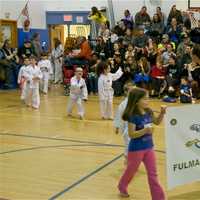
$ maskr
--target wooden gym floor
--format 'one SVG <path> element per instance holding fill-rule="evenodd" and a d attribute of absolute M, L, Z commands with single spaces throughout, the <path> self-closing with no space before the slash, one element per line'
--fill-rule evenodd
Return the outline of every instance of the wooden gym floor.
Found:
<path fill-rule="evenodd" d="M 66 118 L 66 111 L 67 97 L 62 95 L 62 89 L 58 86 L 54 86 L 47 96 L 41 96 L 41 108 L 37 111 L 26 107 L 19 101 L 19 91 L 0 91 L 0 195 L 0 199 L 17 200 L 48 200 L 59 199 L 68 200 L 73 199 L 79 200 L 83 199 L 92 200 L 116 200 L 120 199 L 117 188 L 118 181 L 124 169 L 123 146 L 123 141 L 121 135 L 116 135 L 113 128 L 112 121 L 104 121 L 100 120 L 98 98 L 94 96 L 89 97 L 89 101 L 85 104 L 86 110 L 86 116 L 84 122 L 74 118 Z M 154 136 L 159 178 L 165 190 L 169 200 L 200 200 L 200 182 L 195 183 L 179 187 L 171 191 L 166 191 L 165 149 L 164 132 L 164 126 L 163 124 L 156 128 Z M 129 192 L 131 196 L 129 199 L 140 200 L 151 200 L 145 171 L 143 166 L 141 166 L 135 178 L 130 185 Z M 162 103 L 158 100 L 150 100 L 150 106 L 158 110 Z M 116 108 L 122 98 L 114 98 L 114 107 Z"/>

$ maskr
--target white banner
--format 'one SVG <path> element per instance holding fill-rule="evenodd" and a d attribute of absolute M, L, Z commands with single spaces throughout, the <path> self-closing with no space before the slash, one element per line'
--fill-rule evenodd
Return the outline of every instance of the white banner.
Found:
<path fill-rule="evenodd" d="M 165 121 L 166 148 L 167 168 L 168 189 L 171 189 L 176 186 L 185 184 L 200 180 L 200 105 L 189 105 L 177 107 L 169 107 L 167 110 Z"/>

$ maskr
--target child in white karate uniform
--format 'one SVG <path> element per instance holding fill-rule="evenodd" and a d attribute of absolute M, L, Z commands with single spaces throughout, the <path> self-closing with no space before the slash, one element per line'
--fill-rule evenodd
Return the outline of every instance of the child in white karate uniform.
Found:
<path fill-rule="evenodd" d="M 128 94 L 134 86 L 133 85 L 131 82 L 124 84 L 124 92 L 126 97 L 125 98 L 120 104 L 117 109 L 116 114 L 115 112 L 114 123 L 114 127 L 117 129 L 115 130 L 116 134 L 118 134 L 120 130 L 120 132 L 122 135 L 124 140 L 125 148 L 124 152 L 125 158 L 127 161 L 128 147 L 130 139 L 129 135 L 128 134 L 128 122 L 125 122 L 122 118 L 122 116 L 127 105 L 128 99 Z"/>
<path fill-rule="evenodd" d="M 41 59 L 38 63 L 38 67 L 39 67 L 43 75 L 43 76 L 40 82 L 41 87 L 41 91 L 45 94 L 49 93 L 48 92 L 48 85 L 50 77 L 51 74 L 52 76 L 53 72 L 50 60 L 48 59 L 48 55 L 46 53 L 42 53 L 41 58 Z"/>
<path fill-rule="evenodd" d="M 38 109 L 40 105 L 39 85 L 39 83 L 42 78 L 42 73 L 40 69 L 36 64 L 36 59 L 33 55 L 30 59 L 30 63 L 31 63 L 27 68 L 26 70 L 25 77 L 27 81 L 26 90 L 26 97 L 25 102 L 28 106 L 32 106 L 34 109 Z"/>
<path fill-rule="evenodd" d="M 24 60 L 24 64 L 20 69 L 18 76 L 18 83 L 21 90 L 21 94 L 20 98 L 23 102 L 25 100 L 26 90 L 26 85 L 25 72 L 27 67 L 30 63 L 30 61 L 28 57 L 25 57 Z"/>
<path fill-rule="evenodd" d="M 74 104 L 76 104 L 78 108 L 78 114 L 81 120 L 84 116 L 84 108 L 82 100 L 86 101 L 88 97 L 88 93 L 86 84 L 84 79 L 82 78 L 83 72 L 82 68 L 76 68 L 75 76 L 73 77 L 72 77 L 70 85 L 70 93 L 69 100 L 67 108 L 67 112 L 68 116 L 70 116 L 72 115 L 72 111 Z"/>
<path fill-rule="evenodd" d="M 110 67 L 107 63 L 103 62 L 100 62 L 97 66 L 97 73 L 99 77 L 98 82 L 98 93 L 100 102 L 100 106 L 101 114 L 102 119 L 113 119 L 113 97 L 114 91 L 112 87 L 112 82 L 118 79 L 122 76 L 123 73 L 121 68 L 118 69 L 116 73 L 110 73 Z"/>

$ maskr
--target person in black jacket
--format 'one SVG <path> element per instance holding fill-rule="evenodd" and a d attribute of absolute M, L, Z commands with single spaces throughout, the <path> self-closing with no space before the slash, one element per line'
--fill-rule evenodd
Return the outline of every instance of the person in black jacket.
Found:
<path fill-rule="evenodd" d="M 31 42 L 32 41 L 26 40 L 23 45 L 18 51 L 18 56 L 23 59 L 23 58 L 27 57 L 31 57 L 29 56 L 33 55 L 33 50 Z"/>
<path fill-rule="evenodd" d="M 192 54 L 192 60 L 193 66 L 191 70 L 191 74 L 193 79 L 192 83 L 192 87 L 193 93 L 195 98 L 199 99 L 200 97 L 200 45 L 198 44 L 197 44 L 193 47 Z"/>
<path fill-rule="evenodd" d="M 172 18 L 176 18 L 178 26 L 179 25 L 183 23 L 183 19 L 182 16 L 181 11 L 180 11 L 176 9 L 176 5 L 173 5 L 169 14 L 167 22 L 167 25 L 170 25 L 172 20 Z"/>

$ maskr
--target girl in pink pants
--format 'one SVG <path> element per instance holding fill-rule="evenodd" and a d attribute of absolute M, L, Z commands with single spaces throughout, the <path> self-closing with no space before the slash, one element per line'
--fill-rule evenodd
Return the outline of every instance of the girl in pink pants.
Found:
<path fill-rule="evenodd" d="M 148 104 L 146 100 L 146 91 L 138 88 L 133 88 L 129 94 L 128 101 L 126 108 L 122 116 L 123 120 L 128 121 L 128 132 L 131 139 L 129 144 L 128 155 L 128 164 L 126 169 L 123 175 L 120 180 L 118 187 L 121 196 L 125 197 L 129 197 L 127 190 L 127 188 L 132 179 L 135 175 L 142 161 L 146 169 L 152 198 L 152 200 L 165 200 L 164 192 L 158 180 L 157 174 L 155 153 L 153 147 L 153 141 L 152 136 L 153 130 L 152 123 L 156 124 L 156 125 L 160 124 L 162 120 L 165 113 L 166 108 L 161 106 L 161 111 L 158 117 L 155 117 L 151 109 L 148 108 Z"/>

